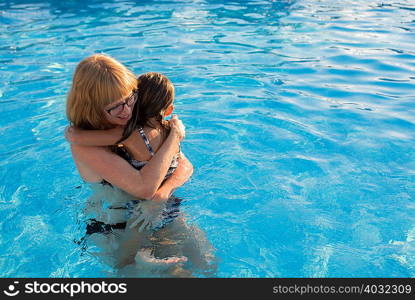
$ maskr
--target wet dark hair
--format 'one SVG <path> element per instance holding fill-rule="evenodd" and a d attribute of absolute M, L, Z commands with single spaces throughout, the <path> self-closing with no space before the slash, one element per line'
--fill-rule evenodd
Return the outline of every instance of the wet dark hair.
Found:
<path fill-rule="evenodd" d="M 139 127 L 144 127 L 146 126 L 155 128 L 153 124 L 151 124 L 150 119 L 154 118 L 159 122 L 163 129 L 162 136 L 163 141 L 167 136 L 170 129 L 167 121 L 164 120 L 164 114 L 167 108 L 173 103 L 174 97 L 174 86 L 168 78 L 162 74 L 154 72 L 149 72 L 138 77 L 137 82 L 137 99 L 133 109 L 132 116 L 127 125 L 124 131 L 121 139 L 118 144 L 126 139 Z"/>

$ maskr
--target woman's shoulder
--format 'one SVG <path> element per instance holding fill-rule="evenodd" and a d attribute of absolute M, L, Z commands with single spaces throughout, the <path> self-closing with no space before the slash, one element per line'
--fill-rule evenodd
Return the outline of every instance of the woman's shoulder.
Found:
<path fill-rule="evenodd" d="M 74 159 L 84 161 L 84 160 L 88 161 L 90 157 L 91 158 L 95 158 L 96 156 L 105 155 L 111 154 L 109 147 L 97 146 L 86 146 L 74 144 L 71 144 L 71 151 Z"/>
<path fill-rule="evenodd" d="M 74 161 L 77 168 L 82 178 L 87 182 L 98 182 L 102 181 L 102 177 L 94 171 L 96 165 L 102 163 L 102 158 L 105 156 L 112 155 L 109 149 L 105 147 L 85 146 L 71 144 L 71 150 Z"/>

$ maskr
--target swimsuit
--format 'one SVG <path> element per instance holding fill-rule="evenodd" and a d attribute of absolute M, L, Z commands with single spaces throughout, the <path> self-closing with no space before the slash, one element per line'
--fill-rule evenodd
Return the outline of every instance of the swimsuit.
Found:
<path fill-rule="evenodd" d="M 131 156 L 124 147 L 118 147 L 116 153 L 122 157 L 130 163 L 135 169 L 140 170 L 145 166 L 148 161 L 139 161 L 132 158 Z M 140 127 L 139 129 L 138 127 L 138 132 L 141 136 L 148 150 L 152 157 L 156 154 L 155 153 L 147 137 L 144 132 L 144 130 Z M 179 154 L 176 154 L 173 158 L 164 180 L 171 176 L 177 167 L 178 166 L 178 162 Z"/>
<path fill-rule="evenodd" d="M 162 222 L 152 230 L 158 230 L 174 220 L 178 216 L 181 199 L 172 195 L 165 204 L 165 207 L 161 213 Z M 102 233 L 106 234 L 111 233 L 115 229 L 126 229 L 126 222 L 118 222 L 109 224 L 95 219 L 89 219 L 86 228 L 86 234 L 89 235 L 95 233 Z M 132 166 L 137 170 L 141 170 L 145 166 L 148 161 L 139 161 L 132 158 L 125 148 L 122 146 L 116 148 L 114 152 L 123 158 Z M 115 212 L 114 210 L 121 210 L 120 211 L 127 210 L 126 218 L 130 217 L 135 206 L 136 206 L 142 201 L 150 201 L 148 200 L 131 200 L 124 204 L 111 205 L 107 208 Z M 178 165 L 179 153 L 173 157 L 173 159 L 165 177 L 164 181 L 173 174 Z M 154 157 L 155 153 L 149 141 L 142 128 L 140 127 L 138 131 L 151 155 Z M 102 180 L 100 185 L 107 186 L 107 185 L 112 186 L 109 182 Z M 117 197 L 108 197 L 112 199 Z"/>

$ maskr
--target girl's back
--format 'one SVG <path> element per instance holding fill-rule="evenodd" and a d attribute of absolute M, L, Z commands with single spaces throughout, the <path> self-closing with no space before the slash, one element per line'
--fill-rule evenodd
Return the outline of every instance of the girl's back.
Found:
<path fill-rule="evenodd" d="M 147 145 L 144 137 L 140 133 L 138 129 L 130 135 L 128 139 L 126 139 L 123 143 L 127 150 L 132 156 L 135 160 L 140 161 L 148 161 L 152 158 L 152 154 L 151 154 Z M 146 126 L 143 129 L 144 134 L 148 141 L 155 154 L 161 146 L 163 142 L 163 136 L 162 132 L 163 128 L 159 125 L 157 128 L 153 128 Z"/>

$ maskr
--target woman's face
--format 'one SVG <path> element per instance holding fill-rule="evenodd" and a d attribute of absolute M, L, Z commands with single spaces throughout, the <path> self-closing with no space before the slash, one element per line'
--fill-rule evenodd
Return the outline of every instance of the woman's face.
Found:
<path fill-rule="evenodd" d="M 111 124 L 116 125 L 125 126 L 131 118 L 132 114 L 133 107 L 136 101 L 136 96 L 137 96 L 134 90 L 130 95 L 123 99 L 115 101 L 108 105 L 104 108 L 106 117 Z"/>

